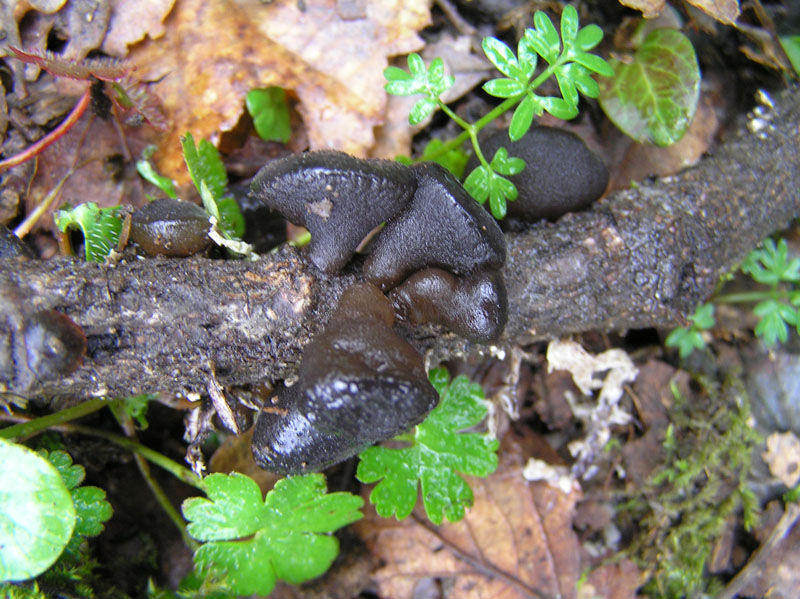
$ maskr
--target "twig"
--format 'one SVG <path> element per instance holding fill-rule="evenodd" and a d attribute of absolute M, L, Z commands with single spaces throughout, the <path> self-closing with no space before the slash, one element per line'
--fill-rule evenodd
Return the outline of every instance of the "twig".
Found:
<path fill-rule="evenodd" d="M 800 518 L 800 504 L 794 502 L 786 503 L 784 513 L 768 537 L 757 550 L 743 569 L 739 572 L 722 592 L 717 595 L 715 599 L 734 599 L 747 583 L 762 572 L 763 564 L 773 551 L 790 532 Z"/>
<path fill-rule="evenodd" d="M 37 155 L 56 141 L 66 133 L 81 117 L 90 103 L 90 88 L 87 88 L 73 109 L 64 121 L 49 133 L 23 151 L 0 162 L 0 172 L 8 168 L 19 165 Z"/>

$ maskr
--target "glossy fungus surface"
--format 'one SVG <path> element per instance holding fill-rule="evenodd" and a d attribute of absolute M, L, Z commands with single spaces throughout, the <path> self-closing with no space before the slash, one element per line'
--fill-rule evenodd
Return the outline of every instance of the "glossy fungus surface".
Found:
<path fill-rule="evenodd" d="M 326 327 L 306 348 L 299 368 L 298 381 L 292 388 L 280 391 L 276 404 L 266 406 L 259 415 L 253 439 L 253 450 L 258 463 L 266 469 L 284 473 L 319 470 L 353 455 L 376 442 L 390 438 L 417 425 L 438 402 L 437 393 L 428 380 L 421 356 L 391 328 L 395 316 L 389 300 L 376 288 L 368 284 L 358 284 L 346 290 Z"/>
<path fill-rule="evenodd" d="M 391 291 L 389 296 L 399 318 L 412 324 L 422 324 L 429 323 L 442 325 L 463 337 L 477 343 L 488 343 L 494 341 L 501 335 L 507 320 L 507 297 L 504 281 L 500 270 L 481 270 L 463 277 L 457 277 L 446 271 L 432 268 L 416 272 L 399 286 Z"/>
<path fill-rule="evenodd" d="M 485 156 L 492 157 L 500 146 L 507 148 L 510 156 L 520 157 L 525 160 L 526 166 L 521 173 L 508 177 L 516 186 L 519 192 L 516 200 L 508 203 L 508 215 L 531 222 L 543 219 L 555 219 L 567 213 L 584 209 L 603 194 L 608 183 L 608 171 L 602 160 L 587 147 L 581 138 L 572 133 L 559 128 L 539 126 L 532 128 L 521 140 L 511 142 L 506 131 L 500 130 L 481 136 L 481 146 Z M 467 167 L 467 173 L 478 165 L 477 159 L 472 157 Z"/>
<path fill-rule="evenodd" d="M 388 223 L 375 242 L 372 253 L 364 264 L 364 273 L 367 279 L 385 291 L 397 285 L 414 272 L 429 267 L 438 267 L 459 275 L 467 274 L 479 269 L 499 269 L 505 262 L 505 243 L 502 232 L 493 218 L 468 194 L 457 180 L 443 167 L 435 163 L 422 163 L 411 168 L 417 178 L 417 188 L 410 206 Z"/>
<path fill-rule="evenodd" d="M 205 249 L 211 242 L 208 234 L 210 227 L 208 214 L 199 206 L 190 202 L 174 199 L 158 199 L 132 213 L 130 240 L 137 243 L 148 256 L 161 255 L 171 257 L 184 257 L 193 255 Z"/>
<path fill-rule="evenodd" d="M 354 254 L 356 248 L 372 229 L 391 218 L 403 209 L 410 200 L 415 188 L 414 174 L 406 167 L 393 161 L 359 159 L 340 152 L 319 151 L 302 154 L 295 154 L 269 163 L 260 170 L 251 184 L 252 193 L 267 205 L 280 212 L 292 223 L 305 226 L 311 232 L 311 241 L 308 247 L 308 259 L 321 270 L 330 273 L 340 270 Z"/>

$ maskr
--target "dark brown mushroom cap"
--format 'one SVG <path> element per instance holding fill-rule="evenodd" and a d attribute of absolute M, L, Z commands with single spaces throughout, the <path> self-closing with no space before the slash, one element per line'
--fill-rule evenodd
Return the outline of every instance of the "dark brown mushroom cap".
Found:
<path fill-rule="evenodd" d="M 31 258 L 35 257 L 33 250 L 29 247 L 18 237 L 4 225 L 0 223 L 0 259 L 21 256 Z"/>
<path fill-rule="evenodd" d="M 428 380 L 421 356 L 391 328 L 394 317 L 391 304 L 377 288 L 368 284 L 358 284 L 345 291 L 334 314 L 325 328 L 305 349 L 296 385 L 280 393 L 280 402 L 289 409 L 281 415 L 267 407 L 259 416 L 253 440 L 254 454 L 262 467 L 292 473 L 322 468 L 352 456 L 372 444 L 392 437 L 417 425 L 438 402 L 438 395 Z"/>
<path fill-rule="evenodd" d="M 329 273 L 341 270 L 354 253 L 356 248 L 372 229 L 399 213 L 411 199 L 415 186 L 414 174 L 406 167 L 393 161 L 359 159 L 341 152 L 319 151 L 302 154 L 295 154 L 269 163 L 262 168 L 252 182 L 251 189 L 254 196 L 281 213 L 292 223 L 305 226 L 312 233 L 308 251 L 309 261 L 322 270 Z"/>
<path fill-rule="evenodd" d="M 87 341 L 82 329 L 67 316 L 54 310 L 43 310 L 30 315 L 26 320 L 23 334 L 28 367 L 39 379 L 51 379 L 74 372 L 82 362 L 87 349 Z"/>
<path fill-rule="evenodd" d="M 559 128 L 539 126 L 532 128 L 521 140 L 511 142 L 506 131 L 499 130 L 480 136 L 481 148 L 487 158 L 491 158 L 500 146 L 505 147 L 510 155 L 524 159 L 527 165 L 521 173 L 507 177 L 517 186 L 518 198 L 507 203 L 509 215 L 530 222 L 546 219 L 555 219 L 569 212 L 581 210 L 587 207 L 604 193 L 609 179 L 608 171 L 602 160 L 588 148 L 579 136 Z M 474 155 L 467 164 L 467 173 L 479 165 Z"/>
<path fill-rule="evenodd" d="M 135 211 L 131 219 L 130 240 L 138 244 L 148 256 L 162 255 L 172 257 L 184 257 L 193 255 L 205 249 L 211 242 L 208 233 L 210 228 L 209 217 L 203 208 L 191 202 L 174 199 L 158 199 Z"/>
<path fill-rule="evenodd" d="M 499 269 L 505 262 L 505 243 L 502 232 L 493 218 L 468 194 L 457 180 L 443 167 L 435 163 L 422 163 L 411 168 L 417 179 L 417 189 L 408 208 L 388 223 L 376 240 L 372 253 L 364 264 L 365 278 L 385 291 L 397 285 L 414 272 L 429 267 L 439 267 L 460 276 L 482 268 Z"/>
<path fill-rule="evenodd" d="M 488 343 L 498 339 L 507 321 L 508 303 L 502 272 L 481 270 L 462 277 L 457 277 L 440 269 L 430 268 L 415 273 L 390 293 L 389 297 L 400 319 L 413 324 L 429 323 L 442 325 L 463 337 L 477 343 Z"/>

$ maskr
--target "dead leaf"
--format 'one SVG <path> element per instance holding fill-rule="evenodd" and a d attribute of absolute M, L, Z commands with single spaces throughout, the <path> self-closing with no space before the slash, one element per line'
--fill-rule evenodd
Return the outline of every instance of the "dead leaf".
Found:
<path fill-rule="evenodd" d="M 643 583 L 642 574 L 635 564 L 629 560 L 625 559 L 618 563 L 607 564 L 591 571 L 587 578 L 578 591 L 577 599 L 634 599 L 638 597 L 637 588 Z"/>
<path fill-rule="evenodd" d="M 143 2 L 136 0 L 110 0 L 111 11 L 108 31 L 101 47 L 104 53 L 121 58 L 127 54 L 129 46 L 140 41 L 148 36 L 152 39 L 157 39 L 163 36 L 165 32 L 163 22 L 173 7 L 175 0 L 150 0 Z"/>
<path fill-rule="evenodd" d="M 486 479 L 468 479 L 476 499 L 463 521 L 434 528 L 420 511 L 402 522 L 378 517 L 372 509 L 366 508 L 366 517 L 354 526 L 374 554 L 386 564 L 373 573 L 380 596 L 404 599 L 414 597 L 416 591 L 438 580 L 449 599 L 484 598 L 510 599 L 520 597 L 559 596 L 568 599 L 576 598 L 576 585 L 581 569 L 578 539 L 571 526 L 575 505 L 582 493 L 576 485 L 567 494 L 546 483 L 527 483 L 522 476 L 522 456 L 520 450 L 504 444 L 498 471 Z"/>
<path fill-rule="evenodd" d="M 637 10 L 640 10 L 645 18 L 655 18 L 664 8 L 665 4 L 665 0 L 620 0 L 621 4 Z"/>
<path fill-rule="evenodd" d="M 725 24 L 729 25 L 734 24 L 740 13 L 739 0 L 685 0 L 690 4 L 696 7 L 715 19 Z"/>
<path fill-rule="evenodd" d="M 146 40 L 132 49 L 130 59 L 139 66 L 138 76 L 153 83 L 149 90 L 161 98 L 166 112 L 175 125 L 164 138 L 156 157 L 160 171 L 182 182 L 187 180 L 178 138 L 189 130 L 196 137 L 218 141 L 220 132 L 233 129 L 244 109 L 244 97 L 250 89 L 275 85 L 296 93 L 312 149 L 333 148 L 363 156 L 374 143 L 373 128 L 382 122 L 386 101 L 383 72 L 388 63 L 387 57 L 419 49 L 423 42 L 415 33 L 429 22 L 428 0 L 368 2 L 366 19 L 342 20 L 334 0 L 300 4 L 293 0 L 281 0 L 268 4 L 255 0 L 240 0 L 236 2 L 203 2 L 199 0 L 178 0 L 170 16 L 164 37 L 158 41 Z"/>
<path fill-rule="evenodd" d="M 771 473 L 785 485 L 790 488 L 794 487 L 800 480 L 800 441 L 794 433 L 790 432 L 780 433 L 774 432 L 767 437 L 766 444 L 767 450 L 760 455 L 768 465 Z"/>

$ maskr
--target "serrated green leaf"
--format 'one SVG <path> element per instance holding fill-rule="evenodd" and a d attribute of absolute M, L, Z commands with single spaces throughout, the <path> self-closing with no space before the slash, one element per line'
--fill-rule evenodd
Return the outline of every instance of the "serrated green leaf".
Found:
<path fill-rule="evenodd" d="M 466 191 L 480 204 L 485 203 L 489 196 L 489 177 L 490 173 L 488 169 L 482 165 L 475 168 L 467 177 L 463 184 Z"/>
<path fill-rule="evenodd" d="M 492 96 L 504 98 L 520 95 L 525 91 L 526 87 L 517 80 L 504 78 L 502 79 L 494 79 L 487 82 L 482 86 L 483 90 Z"/>
<path fill-rule="evenodd" d="M 252 118 L 256 133 L 264 140 L 285 143 L 291 138 L 290 114 L 285 92 L 281 87 L 271 86 L 272 87 L 249 90 L 245 98 L 245 103 L 248 111 Z"/>
<path fill-rule="evenodd" d="M 511 121 L 509 125 L 509 136 L 511 141 L 518 141 L 530 130 L 537 105 L 536 100 L 536 96 L 529 92 L 518 105 L 513 113 Z"/>
<path fill-rule="evenodd" d="M 601 28 L 594 24 L 590 24 L 581 29 L 576 36 L 575 44 L 575 48 L 580 51 L 586 51 L 590 50 L 599 44 L 602 40 L 603 36 L 603 32 Z"/>
<path fill-rule="evenodd" d="M 54 217 L 57 228 L 63 232 L 70 228 L 77 228 L 82 232 L 84 239 L 84 246 L 85 260 L 93 262 L 104 262 L 106 258 L 118 245 L 122 227 L 122 219 L 119 215 L 119 207 L 100 208 L 93 202 L 87 202 L 74 208 L 67 206 L 63 209 L 56 211 Z"/>
<path fill-rule="evenodd" d="M 577 11 L 573 5 L 566 5 L 562 12 L 560 25 L 561 31 L 561 38 L 565 47 L 571 46 L 576 39 L 578 33 L 579 19 Z"/>
<path fill-rule="evenodd" d="M 577 105 L 568 103 L 564 99 L 556 97 L 545 97 L 540 99 L 541 104 L 545 110 L 557 118 L 564 120 L 569 120 L 577 116 L 578 112 Z"/>
<path fill-rule="evenodd" d="M 779 341 L 783 343 L 788 339 L 788 329 L 785 318 L 788 313 L 787 308 L 792 314 L 796 314 L 790 306 L 774 300 L 766 300 L 754 306 L 753 313 L 761 318 L 755 330 L 756 335 L 762 337 L 766 345 L 770 346 Z"/>
<path fill-rule="evenodd" d="M 702 349 L 706 345 L 700 333 L 696 330 L 679 327 L 670 332 L 665 341 L 665 345 L 668 347 L 678 348 L 681 359 L 686 359 L 696 349 Z"/>
<path fill-rule="evenodd" d="M 320 575 L 328 569 L 338 553 L 338 540 L 327 534 L 362 517 L 359 510 L 363 503 L 362 498 L 346 493 L 326 494 L 324 477 L 319 474 L 292 477 L 280 480 L 263 501 L 257 483 L 242 474 L 235 473 L 230 475 L 212 474 L 204 479 L 208 498 L 190 498 L 183 502 L 183 514 L 190 522 L 186 530 L 198 540 L 208 541 L 195 552 L 195 566 L 201 572 L 206 572 L 226 581 L 233 593 L 239 595 L 269 595 L 278 579 L 297 584 Z"/>
<path fill-rule="evenodd" d="M 221 229 L 229 236 L 238 239 L 242 238 L 245 232 L 245 220 L 242 214 L 238 202 L 232 197 L 224 197 L 216 201 L 221 220 Z"/>
<path fill-rule="evenodd" d="M 106 499 L 106 494 L 104 490 L 94 486 L 85 486 L 72 490 L 72 496 L 77 518 L 74 534 L 90 537 L 99 535 L 103 530 L 103 524 L 113 516 L 113 510 L 110 504 Z"/>
<path fill-rule="evenodd" d="M 182 148 L 185 162 L 190 175 L 196 188 L 200 192 L 201 180 L 205 182 L 214 199 L 223 197 L 228 180 L 224 165 L 216 148 L 203 138 L 196 146 L 192 135 L 187 132 L 181 139 Z"/>
<path fill-rule="evenodd" d="M 463 517 L 465 507 L 472 504 L 473 497 L 471 489 L 457 473 L 487 476 L 497 468 L 497 440 L 481 434 L 458 432 L 476 425 L 487 415 L 481 388 L 461 375 L 448 384 L 443 383 L 442 371 L 431 372 L 430 379 L 441 395 L 439 406 L 431 412 L 426 420 L 415 428 L 413 446 L 400 449 L 373 447 L 361 453 L 356 477 L 364 483 L 378 482 L 369 496 L 381 516 L 388 517 L 394 514 L 399 520 L 410 514 L 416 501 L 417 485 L 421 484 L 423 501 L 429 519 L 439 525 L 444 517 L 453 522 Z"/>
<path fill-rule="evenodd" d="M 72 490 L 82 483 L 85 478 L 85 468 L 80 465 L 74 464 L 71 456 L 66 451 L 60 450 L 49 452 L 41 449 L 40 455 L 51 463 L 58 471 L 62 477 L 67 488 Z"/>
<path fill-rule="evenodd" d="M 671 145 L 683 137 L 694 116 L 699 96 L 700 74 L 696 56 L 691 43 L 681 32 L 673 29 L 656 29 L 647 36 L 642 46 L 638 48 L 630 64 L 612 59 L 611 66 L 616 75 L 600 80 L 600 105 L 619 129 L 640 143 L 653 143 L 660 146 Z M 576 60 L 591 70 L 590 63 Z"/>
<path fill-rule="evenodd" d="M 0 439 L 0 554 L 0 581 L 22 581 L 36 576 L 48 569 L 59 557 L 72 536 L 76 521 L 76 513 L 71 494 L 58 470 L 44 458 L 26 447 Z"/>
<path fill-rule="evenodd" d="M 494 37 L 485 37 L 482 42 L 482 46 L 484 53 L 489 60 L 501 73 L 514 80 L 517 80 L 523 77 L 522 70 L 512 50 L 506 44 Z"/>
<path fill-rule="evenodd" d="M 146 430 L 149 426 L 145 416 L 148 404 L 158 397 L 154 394 L 139 394 L 118 400 L 122 408 L 129 417 L 136 421 L 140 430 Z"/>

